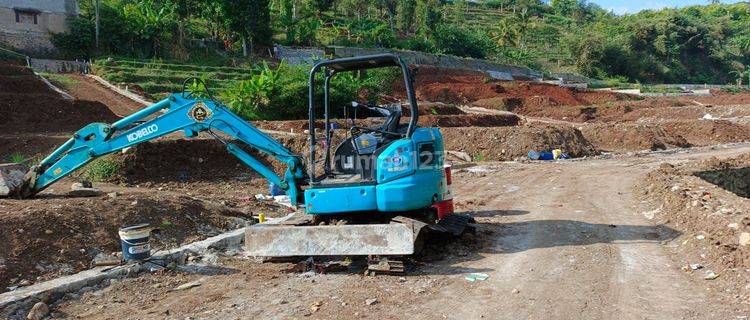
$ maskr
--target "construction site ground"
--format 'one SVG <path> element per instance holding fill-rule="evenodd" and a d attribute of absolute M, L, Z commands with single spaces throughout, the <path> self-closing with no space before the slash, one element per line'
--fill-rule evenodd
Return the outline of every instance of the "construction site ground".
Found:
<path fill-rule="evenodd" d="M 319 273 L 302 272 L 295 261 L 261 262 L 239 252 L 219 253 L 197 272 L 166 270 L 125 278 L 47 301 L 54 317 L 104 318 L 355 318 L 530 318 L 599 319 L 603 318 L 664 319 L 729 319 L 747 316 L 750 309 L 750 258 L 744 237 L 750 227 L 750 200 L 746 199 L 750 156 L 750 93 L 715 92 L 713 97 L 641 98 L 602 91 L 581 91 L 544 84 L 493 81 L 482 74 L 422 68 L 416 81 L 422 117 L 429 125 L 440 126 L 455 169 L 453 187 L 457 211 L 476 218 L 478 232 L 429 246 L 426 255 L 408 259 L 406 274 L 365 276 L 359 259 L 344 270 Z M 145 221 L 161 228 L 153 243 L 158 248 L 174 247 L 252 223 L 257 214 L 286 215 L 287 209 L 253 197 L 268 190 L 265 181 L 225 153 L 222 145 L 207 139 L 186 140 L 174 135 L 108 157 L 119 168 L 116 174 L 94 185 L 102 189 L 102 196 L 84 198 L 68 195 L 69 185 L 83 176 L 68 177 L 32 200 L 0 199 L 0 292 L 89 268 L 95 255 L 119 251 L 116 228 Z M 0 78 L 0 107 L 13 115 L 0 120 L 0 163 L 17 154 L 37 160 L 67 139 L 73 131 L 90 122 L 109 122 L 140 107 L 84 76 L 75 76 L 76 84 L 57 84 L 77 99 L 69 102 L 45 87 L 25 68 L 2 64 Z M 304 151 L 306 121 L 255 122 L 296 151 Z M 527 151 L 549 151 L 558 147 L 579 159 L 551 162 L 527 161 Z M 486 281 L 469 281 L 464 277 L 475 272 L 490 275 Z"/>

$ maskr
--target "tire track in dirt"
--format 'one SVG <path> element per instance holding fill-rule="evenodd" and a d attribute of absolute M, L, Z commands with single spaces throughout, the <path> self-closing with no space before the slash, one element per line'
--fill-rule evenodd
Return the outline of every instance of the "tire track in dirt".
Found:
<path fill-rule="evenodd" d="M 421 312 L 424 319 L 446 315 L 450 318 L 546 318 L 551 315 L 568 319 L 598 319 L 618 316 L 626 319 L 669 318 L 701 319 L 728 316 L 724 307 L 716 304 L 707 297 L 703 288 L 682 274 L 659 242 L 672 234 L 669 230 L 649 224 L 648 220 L 637 215 L 636 202 L 631 193 L 633 184 L 646 172 L 659 164 L 652 159 L 620 160 L 613 159 L 587 162 L 531 165 L 527 164 L 499 164 L 500 170 L 477 179 L 464 173 L 457 175 L 456 199 L 466 195 L 478 202 L 486 200 L 477 219 L 483 228 L 495 231 L 484 258 L 451 266 L 469 271 L 490 273 L 490 279 L 481 283 L 470 283 L 456 275 Z M 519 182 L 517 191 L 510 193 L 488 184 L 501 185 L 507 181 Z M 511 215 L 494 215 L 482 218 L 483 213 L 508 209 L 524 211 Z"/>

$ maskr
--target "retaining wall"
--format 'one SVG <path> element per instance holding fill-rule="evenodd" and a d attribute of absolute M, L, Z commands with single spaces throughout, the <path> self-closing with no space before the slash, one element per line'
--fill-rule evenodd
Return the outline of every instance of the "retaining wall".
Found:
<path fill-rule="evenodd" d="M 82 61 L 53 60 L 49 59 L 43 59 L 29 58 L 28 62 L 31 68 L 38 72 L 57 73 L 88 73 L 89 67 L 88 62 Z"/>

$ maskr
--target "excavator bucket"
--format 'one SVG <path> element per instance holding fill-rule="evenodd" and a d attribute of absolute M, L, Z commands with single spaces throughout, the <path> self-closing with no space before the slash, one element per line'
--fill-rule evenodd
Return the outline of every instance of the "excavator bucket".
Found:
<path fill-rule="evenodd" d="M 19 196 L 22 192 L 26 174 L 29 168 L 21 164 L 13 163 L 8 163 L 6 164 L 0 164 L 0 197 L 8 197 Z"/>
<path fill-rule="evenodd" d="M 375 255 L 412 255 L 415 251 L 419 234 L 426 225 L 419 221 L 403 217 L 397 217 L 387 224 L 333 225 L 311 226 L 289 225 L 258 225 L 246 229 L 245 236 L 245 250 L 248 255 L 262 257 L 320 256 Z"/>

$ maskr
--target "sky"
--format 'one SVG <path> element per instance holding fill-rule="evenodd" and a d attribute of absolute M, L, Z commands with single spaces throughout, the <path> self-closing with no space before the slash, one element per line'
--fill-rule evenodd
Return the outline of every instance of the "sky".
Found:
<path fill-rule="evenodd" d="M 635 13 L 641 10 L 650 9 L 659 9 L 667 7 L 680 7 L 694 5 L 705 5 L 710 2 L 707 0 L 590 0 L 589 2 L 595 3 L 605 9 L 613 11 L 618 14 Z M 743 0 L 721 0 L 721 3 L 735 3 Z"/>

